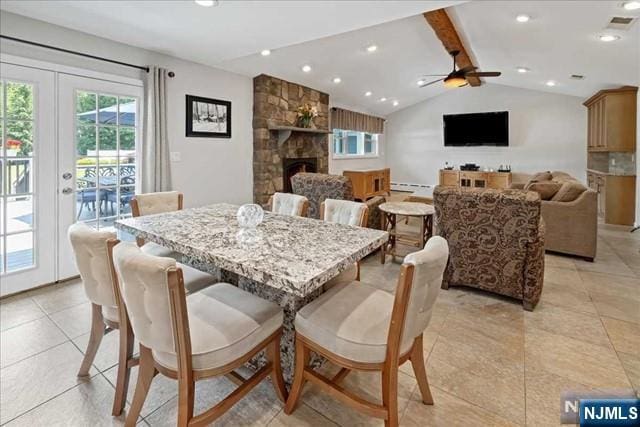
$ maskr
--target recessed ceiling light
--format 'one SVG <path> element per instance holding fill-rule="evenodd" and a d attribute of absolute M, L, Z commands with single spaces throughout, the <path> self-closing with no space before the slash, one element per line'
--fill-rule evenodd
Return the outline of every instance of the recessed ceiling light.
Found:
<path fill-rule="evenodd" d="M 525 23 L 529 21 L 532 18 L 528 15 L 524 14 L 520 14 L 516 16 L 516 20 L 521 23 Z"/>
<path fill-rule="evenodd" d="M 372 95 L 372 92 L 370 91 L 366 91 L 368 92 L 365 92 L 364 96 L 368 97 Z"/>
<path fill-rule="evenodd" d="M 393 101 L 393 106 L 398 106 L 399 104 L 400 103 L 396 100 Z"/>
<path fill-rule="evenodd" d="M 269 56 L 271 53 L 272 52 L 268 49 L 264 49 L 266 50 L 262 50 L 261 53 L 262 56 Z"/>
<path fill-rule="evenodd" d="M 383 97 L 379 99 L 380 102 L 384 102 L 388 99 L 385 97 Z"/>
<path fill-rule="evenodd" d="M 526 73 L 530 71 L 528 68 L 524 67 L 517 67 L 517 72 L 520 73 Z"/>
<path fill-rule="evenodd" d="M 545 84 L 550 87 L 556 86 L 556 82 L 552 80 L 550 80 L 545 83 Z"/>
<path fill-rule="evenodd" d="M 311 70 L 311 66 L 307 65 L 303 65 L 305 66 L 302 66 L 302 71 L 305 72 L 310 72 Z"/>
<path fill-rule="evenodd" d="M 208 7 L 217 6 L 219 2 L 216 0 L 195 0 L 195 3 L 199 5 L 204 7 Z"/>
<path fill-rule="evenodd" d="M 339 77 L 334 77 L 333 79 L 333 83 L 337 84 L 341 82 L 341 78 Z"/>
<path fill-rule="evenodd" d="M 425 80 L 421 79 L 417 81 L 417 85 L 420 86 L 424 85 L 426 82 Z"/>
<path fill-rule="evenodd" d="M 378 47 L 376 46 L 378 45 L 371 45 L 367 47 L 367 51 L 371 53 L 376 51 Z"/>
<path fill-rule="evenodd" d="M 635 10 L 640 9 L 640 1 L 628 1 L 623 3 L 623 8 L 626 10 Z"/>
<path fill-rule="evenodd" d="M 611 34 L 604 34 L 599 36 L 599 40 L 605 42 L 610 42 L 615 41 L 620 39 L 620 36 Z"/>

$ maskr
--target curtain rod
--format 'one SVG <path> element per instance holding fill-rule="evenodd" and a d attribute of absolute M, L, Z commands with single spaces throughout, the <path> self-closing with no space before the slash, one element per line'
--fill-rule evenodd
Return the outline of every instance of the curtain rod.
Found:
<path fill-rule="evenodd" d="M 40 43 L 0 34 L 0 39 L 5 39 L 17 42 L 31 45 L 43 48 L 79 56 L 88 58 L 100 61 L 107 62 L 119 65 L 138 69 L 149 73 L 149 67 L 136 65 L 98 56 L 88 54 L 71 50 L 53 46 L 51 46 Z M 168 73 L 169 77 L 174 77 L 175 73 L 171 71 Z"/>

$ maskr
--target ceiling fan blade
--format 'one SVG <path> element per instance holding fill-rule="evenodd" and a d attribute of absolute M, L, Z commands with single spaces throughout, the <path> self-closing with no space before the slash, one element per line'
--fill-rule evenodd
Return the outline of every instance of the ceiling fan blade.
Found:
<path fill-rule="evenodd" d="M 466 77 L 497 77 L 501 75 L 501 72 L 472 72 L 466 74 Z"/>
<path fill-rule="evenodd" d="M 450 74 L 433 74 L 429 75 L 422 75 L 422 77 L 445 77 L 449 75 Z"/>
<path fill-rule="evenodd" d="M 444 80 L 446 78 L 441 78 L 424 84 L 419 86 L 421 88 L 428 86 L 433 84 Z"/>

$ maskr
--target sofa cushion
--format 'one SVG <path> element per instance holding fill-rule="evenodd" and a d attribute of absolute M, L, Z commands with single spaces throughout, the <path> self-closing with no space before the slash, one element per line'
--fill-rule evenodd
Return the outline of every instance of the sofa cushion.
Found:
<path fill-rule="evenodd" d="M 576 200 L 587 188 L 579 182 L 573 179 L 563 182 L 560 188 L 557 192 L 551 199 L 553 201 L 566 202 L 570 202 Z"/>
<path fill-rule="evenodd" d="M 534 191 L 539 193 L 542 200 L 550 200 L 559 190 L 562 187 L 562 183 L 557 182 L 553 181 L 546 181 L 542 182 L 533 182 L 529 184 L 524 188 L 525 190 Z"/>

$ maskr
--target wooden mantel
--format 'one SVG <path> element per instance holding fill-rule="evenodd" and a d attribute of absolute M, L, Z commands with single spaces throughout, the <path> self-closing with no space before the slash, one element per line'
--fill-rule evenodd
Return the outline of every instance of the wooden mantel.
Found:
<path fill-rule="evenodd" d="M 293 132 L 297 132 L 319 134 L 327 134 L 332 133 L 327 129 L 322 129 L 306 128 L 291 126 L 281 125 L 277 125 L 272 123 L 268 123 L 268 129 L 271 131 L 278 131 L 278 145 L 280 146 L 290 137 Z"/>

